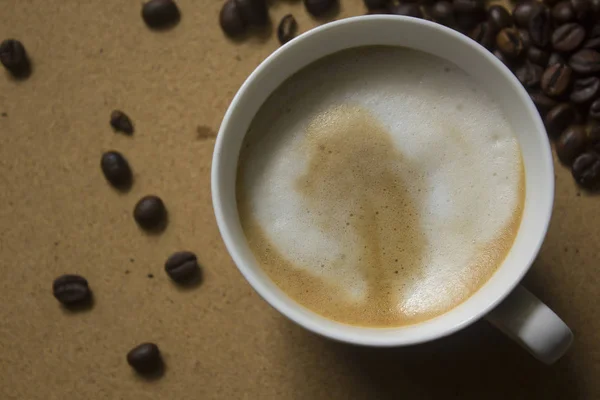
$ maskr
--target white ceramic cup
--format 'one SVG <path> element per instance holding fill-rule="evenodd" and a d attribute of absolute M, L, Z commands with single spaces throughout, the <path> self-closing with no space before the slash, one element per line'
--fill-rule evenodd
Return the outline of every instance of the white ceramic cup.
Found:
<path fill-rule="evenodd" d="M 546 363 L 553 363 L 565 353 L 573 339 L 571 331 L 557 315 L 519 284 L 537 255 L 545 236 L 551 215 L 554 192 L 554 178 L 551 151 L 543 124 L 528 94 L 509 70 L 488 51 L 467 37 L 441 25 L 409 17 L 375 15 L 345 19 L 318 27 L 296 38 L 274 52 L 252 73 L 239 90 L 226 113 L 217 138 L 212 163 L 212 188 L 213 204 L 219 229 L 229 252 L 242 274 L 259 294 L 277 310 L 306 329 L 339 341 L 368 346 L 401 346 L 421 343 L 448 335 L 484 317 L 520 344 L 534 356 Z M 278 288 L 261 269 L 248 244 L 239 220 L 235 192 L 238 157 L 243 139 L 253 118 L 265 100 L 282 82 L 307 65 L 323 57 L 345 49 L 368 45 L 400 46 L 426 52 L 452 62 L 468 73 L 498 102 L 510 121 L 521 147 L 526 175 L 526 196 L 523 217 L 516 239 L 506 259 L 487 283 L 463 303 L 446 313 L 425 322 L 397 328 L 377 328 L 346 325 L 325 318 L 299 305 Z"/>

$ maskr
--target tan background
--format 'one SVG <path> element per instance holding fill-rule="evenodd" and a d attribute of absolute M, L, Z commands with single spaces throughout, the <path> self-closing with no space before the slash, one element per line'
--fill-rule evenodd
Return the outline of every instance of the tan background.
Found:
<path fill-rule="evenodd" d="M 0 399 L 268 399 L 393 399 L 464 398 L 489 399 L 600 399 L 600 327 L 597 280 L 600 236 L 600 199 L 579 194 L 567 170 L 558 166 L 555 214 L 542 252 L 525 284 L 564 318 L 576 335 L 570 354 L 552 367 L 544 367 L 483 321 L 449 338 L 409 349 L 371 350 L 334 343 L 304 331 L 279 315 L 255 294 L 234 267 L 220 239 L 211 208 L 209 174 L 214 135 L 229 102 L 247 75 L 278 46 L 273 34 L 236 43 L 224 39 L 217 23 L 221 0 L 178 0 L 183 17 L 177 28 L 166 32 L 150 32 L 140 19 L 140 1 L 106 0 L 1 0 L 0 5 L 0 38 L 13 37 L 23 40 L 34 62 L 34 74 L 24 82 L 0 74 L 0 128 Z M 63 311 L 51 294 L 52 279 L 65 272 L 87 276 L 96 297 L 94 309 L 74 314 Z M 163 271 L 163 262 L 171 252 L 183 249 L 196 251 L 206 273 L 203 286 L 183 291 L 170 283 Z M 126 351 L 142 341 L 155 341 L 161 347 L 168 367 L 164 378 L 147 382 L 135 376 L 125 362 Z M 143 235 L 130 216 L 136 200 L 148 193 L 161 195 L 170 211 L 170 224 L 163 235 Z M 130 193 L 120 195 L 105 183 L 99 167 L 101 153 L 114 148 L 127 155 L 137 179 Z M 273 21 L 292 11 L 304 32 L 318 23 L 307 16 L 300 3 L 278 2 L 270 8 Z M 111 109 L 124 109 L 133 119 L 137 130 L 133 138 L 114 134 L 107 123 Z M 364 13 L 360 0 L 343 0 L 339 18 Z"/>

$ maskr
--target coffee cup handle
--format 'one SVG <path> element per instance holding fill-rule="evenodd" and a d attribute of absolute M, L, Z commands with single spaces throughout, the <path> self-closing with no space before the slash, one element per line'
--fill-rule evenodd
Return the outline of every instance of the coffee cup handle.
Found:
<path fill-rule="evenodd" d="M 509 296 L 485 317 L 491 323 L 523 347 L 536 358 L 547 364 L 551 364 L 558 360 L 569 348 L 573 340 L 573 335 L 569 327 L 547 306 L 520 284 Z"/>

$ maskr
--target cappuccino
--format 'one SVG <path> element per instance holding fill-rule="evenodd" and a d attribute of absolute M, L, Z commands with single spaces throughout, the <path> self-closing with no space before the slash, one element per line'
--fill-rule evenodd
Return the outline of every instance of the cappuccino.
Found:
<path fill-rule="evenodd" d="M 442 314 L 459 305 L 484 285 L 504 260 L 518 232 L 525 198 L 524 170 L 519 145 L 501 108 L 463 71 L 449 62 L 421 52 L 396 47 L 362 47 L 341 52 L 317 61 L 290 77 L 265 101 L 250 126 L 240 152 L 237 182 L 237 204 L 243 230 L 260 267 L 285 293 L 301 305 L 332 320 L 347 324 L 375 327 L 394 327 L 420 322 Z"/>

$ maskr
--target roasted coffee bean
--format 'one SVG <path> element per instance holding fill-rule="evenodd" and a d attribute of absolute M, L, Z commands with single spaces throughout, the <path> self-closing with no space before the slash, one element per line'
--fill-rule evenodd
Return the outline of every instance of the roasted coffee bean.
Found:
<path fill-rule="evenodd" d="M 568 1 L 562 1 L 554 6 L 551 11 L 553 20 L 556 25 L 560 25 L 571 22 L 575 20 L 575 12 L 570 2 Z"/>
<path fill-rule="evenodd" d="M 480 0 L 455 0 L 453 1 L 456 24 L 459 29 L 465 32 L 471 31 L 476 25 L 484 20 L 486 16 L 485 3 Z"/>
<path fill-rule="evenodd" d="M 543 0 L 543 3 L 551 7 L 557 4 L 560 0 Z"/>
<path fill-rule="evenodd" d="M 227 0 L 223 5 L 221 9 L 219 19 L 221 28 L 226 35 L 232 37 L 238 36 L 242 34 L 246 31 L 247 27 L 246 22 L 243 20 L 236 1 L 234 0 Z"/>
<path fill-rule="evenodd" d="M 236 2 L 238 10 L 242 19 L 246 24 L 250 26 L 263 27 L 268 25 L 269 19 L 268 11 L 267 7 L 266 0 L 233 0 Z"/>
<path fill-rule="evenodd" d="M 574 10 L 576 19 L 580 21 L 584 21 L 590 17 L 591 11 L 591 2 L 588 0 L 569 0 Z"/>
<path fill-rule="evenodd" d="M 165 221 L 166 215 L 166 209 L 162 200 L 158 197 L 153 195 L 148 195 L 139 200 L 134 209 L 134 218 L 140 227 L 147 229 L 154 229 L 159 227 Z"/>
<path fill-rule="evenodd" d="M 118 110 L 114 110 L 110 116 L 110 124 L 115 131 L 124 133 L 129 135 L 133 134 L 134 130 L 133 124 L 128 116 L 123 112 Z"/>
<path fill-rule="evenodd" d="M 180 18 L 180 12 L 176 4 L 173 0 L 150 0 L 142 5 L 142 17 L 147 25 L 152 28 L 162 28 L 176 24 Z"/>
<path fill-rule="evenodd" d="M 543 68 L 528 61 L 526 61 L 514 70 L 515 75 L 524 87 L 533 88 L 539 84 L 543 72 Z"/>
<path fill-rule="evenodd" d="M 14 75 L 19 75 L 26 74 L 30 68 L 30 63 L 25 49 L 23 45 L 20 41 L 12 39 L 6 39 L 0 45 L 0 61 L 5 68 Z"/>
<path fill-rule="evenodd" d="M 568 23 L 559 27 L 553 32 L 551 40 L 553 48 L 557 51 L 562 52 L 571 52 L 577 49 L 582 44 L 586 34 L 585 29 L 580 25 L 576 23 Z"/>
<path fill-rule="evenodd" d="M 297 23 L 293 15 L 289 14 L 284 16 L 280 22 L 277 29 L 277 36 L 279 41 L 282 45 L 293 39 L 296 33 L 297 29 Z"/>
<path fill-rule="evenodd" d="M 337 0 L 304 0 L 305 7 L 310 14 L 317 17 L 322 16 L 334 9 L 337 3 Z"/>
<path fill-rule="evenodd" d="M 489 49 L 493 47 L 495 43 L 495 26 L 488 21 L 478 24 L 476 28 L 471 32 L 470 37 L 477 42 L 483 46 Z"/>
<path fill-rule="evenodd" d="M 116 151 L 110 151 L 103 154 L 101 160 L 101 168 L 106 180 L 116 187 L 125 187 L 130 185 L 132 180 L 132 175 L 131 170 L 127 161 L 122 154 Z"/>
<path fill-rule="evenodd" d="M 568 62 L 572 69 L 576 72 L 580 74 L 585 75 L 594 74 L 600 72 L 600 54 L 598 51 L 590 49 L 582 49 L 572 55 Z"/>
<path fill-rule="evenodd" d="M 596 99 L 590 106 L 589 111 L 589 116 L 594 119 L 598 121 L 600 121 L 600 99 Z"/>
<path fill-rule="evenodd" d="M 548 61 L 548 66 L 550 66 L 556 64 L 566 64 L 566 61 L 562 55 L 558 53 L 555 52 L 550 54 L 550 57 Z"/>
<path fill-rule="evenodd" d="M 83 303 L 90 299 L 91 293 L 87 280 L 79 275 L 62 275 L 54 280 L 53 285 L 53 295 L 59 302 L 67 306 L 70 306 Z"/>
<path fill-rule="evenodd" d="M 496 42 L 497 48 L 509 57 L 514 58 L 519 56 L 523 50 L 523 44 L 517 30 L 513 28 L 505 28 L 498 33 L 496 37 Z"/>
<path fill-rule="evenodd" d="M 192 281 L 195 278 L 199 276 L 200 270 L 195 253 L 187 251 L 183 251 L 181 252 L 177 252 L 171 255 L 167 260 L 165 264 L 165 270 L 169 277 L 176 282 L 180 283 L 184 283 Z"/>
<path fill-rule="evenodd" d="M 513 24 L 513 19 L 511 15 L 508 10 L 504 7 L 500 5 L 493 5 L 487 10 L 488 17 L 488 21 L 498 30 L 509 27 Z"/>
<path fill-rule="evenodd" d="M 591 28 L 589 32 L 588 39 L 584 42 L 583 46 L 584 48 L 588 48 L 596 50 L 600 50 L 600 24 L 596 24 Z"/>
<path fill-rule="evenodd" d="M 566 92 L 570 85 L 572 76 L 572 70 L 569 66 L 562 64 L 555 64 L 548 67 L 543 73 L 541 80 L 541 87 L 545 94 L 549 96 L 556 97 L 561 95 Z"/>
<path fill-rule="evenodd" d="M 575 122 L 577 116 L 576 111 L 572 105 L 568 103 L 560 103 L 551 109 L 546 115 L 544 119 L 545 124 L 548 134 L 551 138 L 557 138 L 567 127 Z"/>
<path fill-rule="evenodd" d="M 594 190 L 598 189 L 600 185 L 600 155 L 593 151 L 588 151 L 578 156 L 573 163 L 572 168 L 572 174 L 576 182 L 581 186 L 587 189 Z"/>
<path fill-rule="evenodd" d="M 573 86 L 570 96 L 570 100 L 574 103 L 579 104 L 589 103 L 599 97 L 600 93 L 600 79 L 596 77 L 588 77 L 575 80 Z"/>
<path fill-rule="evenodd" d="M 536 47 L 532 46 L 527 51 L 527 59 L 533 63 L 541 66 L 546 67 L 548 63 L 551 54 L 547 51 L 540 49 Z"/>
<path fill-rule="evenodd" d="M 538 111 L 543 119 L 547 113 L 558 104 L 555 100 L 551 98 L 540 92 L 534 92 L 529 94 Z"/>
<path fill-rule="evenodd" d="M 582 126 L 572 125 L 563 131 L 555 145 L 556 153 L 562 163 L 569 165 L 573 162 L 575 158 L 585 151 L 588 141 L 587 135 L 585 130 Z"/>
<path fill-rule="evenodd" d="M 363 0 L 364 3 L 368 10 L 378 10 L 385 9 L 389 6 L 390 0 Z"/>
<path fill-rule="evenodd" d="M 130 366 L 140 374 L 148 374 L 156 372 L 162 368 L 162 360 L 158 346 L 153 343 L 143 343 L 130 350 L 127 355 L 127 361 Z"/>
<path fill-rule="evenodd" d="M 549 10 L 546 6 L 541 5 L 534 8 L 529 19 L 529 25 L 528 27 L 532 42 L 538 46 L 543 48 L 547 46 L 550 42 L 552 30 L 552 23 Z"/>
<path fill-rule="evenodd" d="M 540 7 L 539 3 L 536 1 L 526 1 L 517 4 L 513 10 L 513 18 L 516 25 L 522 28 L 528 28 L 530 19 L 534 10 Z"/>
<path fill-rule="evenodd" d="M 399 3 L 401 4 L 394 5 L 389 8 L 391 14 L 407 16 L 417 18 L 422 18 L 423 16 L 420 8 L 417 4 L 413 3 Z"/>
<path fill-rule="evenodd" d="M 531 38 L 529 33 L 528 30 L 524 29 L 518 29 L 519 36 L 523 45 L 523 51 L 527 51 L 531 46 Z"/>
<path fill-rule="evenodd" d="M 430 16 L 434 21 L 447 26 L 451 26 L 455 25 L 454 10 L 451 2 L 442 0 L 435 3 L 431 8 L 429 12 Z"/>

